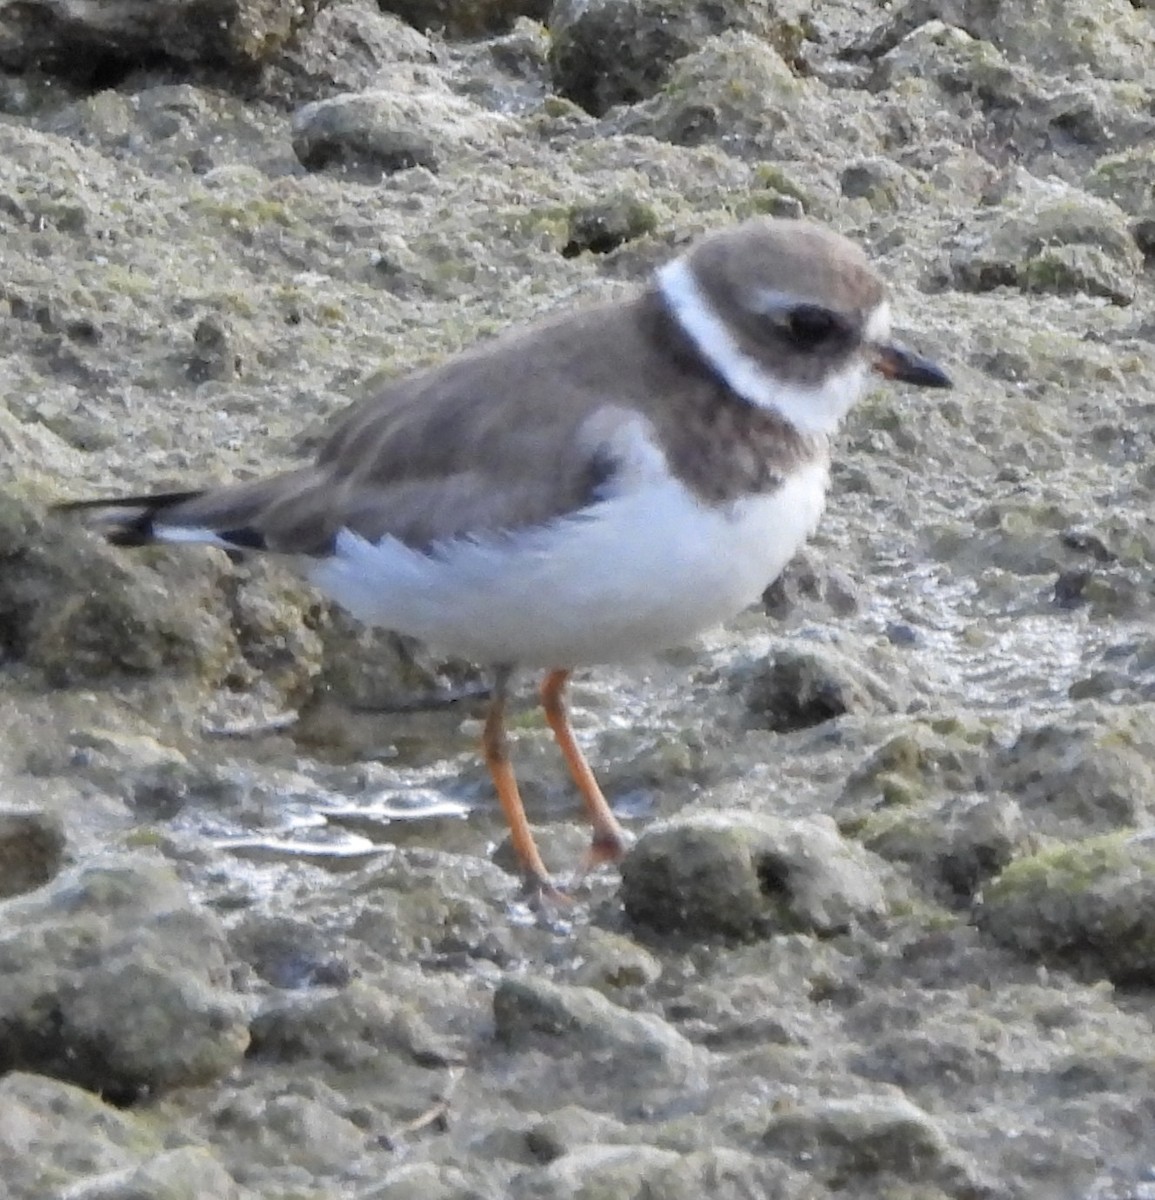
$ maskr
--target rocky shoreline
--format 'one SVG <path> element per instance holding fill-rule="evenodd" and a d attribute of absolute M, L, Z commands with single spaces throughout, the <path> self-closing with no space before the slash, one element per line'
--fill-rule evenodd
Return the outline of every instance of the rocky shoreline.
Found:
<path fill-rule="evenodd" d="M 12 1200 L 246 1197 L 387 1200 L 905 1197 L 1138 1199 L 1155 1187 L 1155 906 L 1155 49 L 1155 8 L 1122 0 L 704 3 L 700 0 L 334 0 L 330 3 L 122 0 L 93 9 L 31 0 L 0 11 L 0 449 L 0 1175 Z M 863 243 L 889 279 L 902 336 L 948 363 L 959 387 L 941 395 L 879 389 L 847 423 L 823 529 L 758 608 L 689 649 L 574 681 L 578 733 L 638 846 L 621 868 L 588 879 L 571 909 L 542 914 L 524 903 L 474 745 L 481 708 L 476 670 L 342 619 L 278 564 L 234 564 L 218 552 L 115 551 L 47 511 L 53 500 L 257 474 L 307 454 L 329 416 L 391 375 L 568 304 L 623 294 L 699 231 L 756 213 L 815 216 Z M 527 703 L 514 720 L 517 764 L 546 860 L 564 870 L 586 839 L 548 733 Z"/>

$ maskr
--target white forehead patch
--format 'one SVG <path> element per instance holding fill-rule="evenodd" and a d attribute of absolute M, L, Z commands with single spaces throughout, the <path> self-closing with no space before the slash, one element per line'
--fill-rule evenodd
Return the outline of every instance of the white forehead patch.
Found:
<path fill-rule="evenodd" d="M 860 399 L 866 380 L 866 363 L 858 357 L 852 359 L 838 372 L 814 387 L 788 384 L 769 373 L 760 363 L 744 353 L 701 289 L 688 261 L 683 256 L 668 263 L 657 272 L 658 286 L 671 314 L 704 358 L 735 392 L 749 403 L 774 412 L 806 435 L 828 435 L 834 432 L 847 412 Z M 889 309 L 883 304 L 871 314 L 871 324 L 883 319 L 889 327 Z"/>
<path fill-rule="evenodd" d="M 888 302 L 882 301 L 871 312 L 864 326 L 864 341 L 868 344 L 876 345 L 884 343 L 889 340 L 891 332 L 891 310 Z"/>

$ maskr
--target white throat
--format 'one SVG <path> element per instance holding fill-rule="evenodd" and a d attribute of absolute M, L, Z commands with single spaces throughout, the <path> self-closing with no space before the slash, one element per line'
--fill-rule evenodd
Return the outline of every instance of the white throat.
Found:
<path fill-rule="evenodd" d="M 753 405 L 772 411 L 807 436 L 826 436 L 835 432 L 847 412 L 859 400 L 866 386 L 867 364 L 857 356 L 817 386 L 792 385 L 776 377 L 740 348 L 726 325 L 705 296 L 686 257 L 670 261 L 657 272 L 658 286 L 671 314 L 701 355 L 738 395 Z"/>

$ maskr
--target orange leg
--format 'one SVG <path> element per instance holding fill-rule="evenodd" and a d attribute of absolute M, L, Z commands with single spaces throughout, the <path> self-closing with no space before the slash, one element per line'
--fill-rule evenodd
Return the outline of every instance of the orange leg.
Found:
<path fill-rule="evenodd" d="M 629 844 L 629 838 L 616 819 L 574 737 L 564 702 L 563 693 L 571 672 L 567 669 L 555 669 L 547 674 L 541 685 L 540 697 L 547 720 L 564 758 L 570 774 L 581 796 L 593 833 L 592 842 L 585 861 L 586 870 L 606 862 L 615 862 L 623 857 Z"/>
<path fill-rule="evenodd" d="M 484 728 L 483 739 L 484 757 L 510 830 L 513 848 L 522 865 L 530 888 L 541 893 L 554 894 L 555 890 L 537 847 L 524 810 L 515 776 L 509 758 L 504 718 L 508 683 L 511 672 L 509 668 L 501 667 L 497 672 L 493 693 Z"/>

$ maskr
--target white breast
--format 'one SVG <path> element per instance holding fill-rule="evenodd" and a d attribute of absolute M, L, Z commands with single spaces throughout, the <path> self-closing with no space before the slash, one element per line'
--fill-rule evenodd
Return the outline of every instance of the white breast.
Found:
<path fill-rule="evenodd" d="M 388 536 L 374 544 L 347 530 L 337 538 L 335 554 L 311 568 L 313 582 L 360 619 L 417 637 L 440 649 L 477 662 L 559 667 L 622 660 L 683 643 L 702 630 L 729 618 L 757 599 L 811 533 L 821 514 L 827 480 L 826 459 L 806 464 L 773 494 L 746 498 L 722 509 L 704 505 L 678 480 L 656 465 L 652 443 L 646 450 L 646 469 L 637 471 L 627 489 L 571 517 L 518 533 L 456 539 L 423 554 Z"/>

